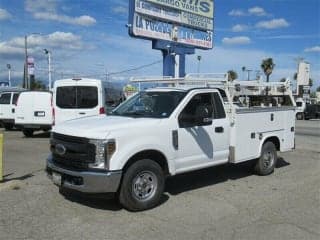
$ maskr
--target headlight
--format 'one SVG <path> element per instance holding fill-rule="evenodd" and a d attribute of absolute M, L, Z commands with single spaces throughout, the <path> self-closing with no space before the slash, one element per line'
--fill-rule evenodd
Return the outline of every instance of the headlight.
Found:
<path fill-rule="evenodd" d="M 114 139 L 110 139 L 112 140 L 90 140 L 90 143 L 94 144 L 96 148 L 96 150 L 95 163 L 89 165 L 90 168 L 96 168 L 100 169 L 103 168 L 108 169 L 109 167 L 109 161 L 116 150 L 116 143 Z"/>

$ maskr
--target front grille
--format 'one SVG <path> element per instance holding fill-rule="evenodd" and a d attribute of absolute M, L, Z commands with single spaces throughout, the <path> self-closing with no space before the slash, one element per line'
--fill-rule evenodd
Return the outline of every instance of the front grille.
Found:
<path fill-rule="evenodd" d="M 52 153 L 54 163 L 65 168 L 73 170 L 84 170 L 88 169 L 88 164 L 95 162 L 95 152 L 96 150 L 95 145 L 89 142 L 89 139 L 85 138 L 71 136 L 53 133 L 50 142 L 50 149 Z M 58 143 L 60 148 L 63 147 L 65 151 L 62 152 L 57 150 Z"/>

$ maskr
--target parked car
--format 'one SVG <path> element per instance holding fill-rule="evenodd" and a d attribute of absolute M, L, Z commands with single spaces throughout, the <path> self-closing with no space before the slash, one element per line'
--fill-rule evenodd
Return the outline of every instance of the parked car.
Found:
<path fill-rule="evenodd" d="M 0 124 L 7 130 L 11 130 L 15 125 L 15 114 L 16 102 L 20 93 L 25 90 L 14 89 L 16 90 L 10 91 L 4 91 L 0 93 Z"/>
<path fill-rule="evenodd" d="M 314 119 L 319 119 L 320 117 L 320 104 L 307 104 L 304 112 L 304 118 L 305 120 Z"/>
<path fill-rule="evenodd" d="M 22 130 L 24 135 L 27 137 L 31 137 L 36 130 L 42 130 L 47 131 L 51 129 L 53 122 L 52 93 L 47 91 L 27 91 L 21 93 L 16 104 L 15 121 L 15 125 Z"/>

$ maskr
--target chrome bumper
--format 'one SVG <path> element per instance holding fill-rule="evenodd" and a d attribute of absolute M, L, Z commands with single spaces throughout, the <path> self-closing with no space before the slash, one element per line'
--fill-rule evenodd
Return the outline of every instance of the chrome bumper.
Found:
<path fill-rule="evenodd" d="M 80 171 L 72 171 L 64 169 L 54 164 L 51 156 L 48 156 L 46 170 L 49 178 L 54 182 L 53 175 L 55 172 L 61 176 L 61 182 L 58 184 L 56 182 L 54 183 L 58 185 L 64 188 L 72 189 L 78 191 L 86 193 L 112 193 L 117 192 L 119 186 L 121 181 L 122 171 L 108 171 L 102 172 Z"/>

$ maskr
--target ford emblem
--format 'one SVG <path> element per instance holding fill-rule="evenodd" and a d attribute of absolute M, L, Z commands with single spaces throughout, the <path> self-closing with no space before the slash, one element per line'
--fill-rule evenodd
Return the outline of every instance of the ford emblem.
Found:
<path fill-rule="evenodd" d="M 58 155 L 63 156 L 66 152 L 66 147 L 65 146 L 61 144 L 57 144 L 55 147 L 55 151 Z"/>

